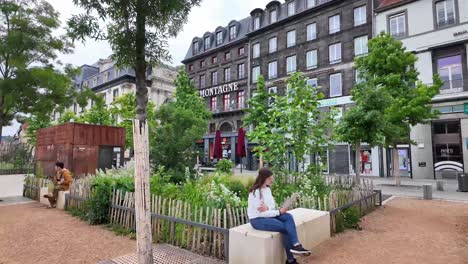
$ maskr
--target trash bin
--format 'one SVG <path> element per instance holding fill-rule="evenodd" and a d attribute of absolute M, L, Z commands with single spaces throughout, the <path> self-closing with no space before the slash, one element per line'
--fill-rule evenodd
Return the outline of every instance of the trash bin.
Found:
<path fill-rule="evenodd" d="M 458 173 L 458 191 L 463 192 L 468 192 L 468 174 L 466 173 Z"/>

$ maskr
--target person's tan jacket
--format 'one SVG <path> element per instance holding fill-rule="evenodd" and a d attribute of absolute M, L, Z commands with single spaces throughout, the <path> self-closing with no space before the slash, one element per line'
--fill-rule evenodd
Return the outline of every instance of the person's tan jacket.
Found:
<path fill-rule="evenodd" d="M 63 183 L 59 184 L 59 185 L 63 191 L 68 191 L 71 183 L 72 183 L 72 177 L 70 171 L 67 169 L 62 169 L 60 172 L 62 178 L 63 176 Z"/>

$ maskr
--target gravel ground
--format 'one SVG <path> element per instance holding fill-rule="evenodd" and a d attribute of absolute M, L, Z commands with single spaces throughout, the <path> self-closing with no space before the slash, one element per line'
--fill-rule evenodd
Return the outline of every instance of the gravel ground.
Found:
<path fill-rule="evenodd" d="M 329 263 L 338 264 L 388 264 L 392 263 L 405 264 L 468 264 L 468 203 L 462 203 L 396 198 L 388 203 L 382 208 L 377 210 L 365 217 L 362 225 L 363 231 L 350 231 L 337 235 L 316 248 L 313 255 L 307 259 L 303 259 L 300 263 L 321 264 Z"/>
<path fill-rule="evenodd" d="M 94 263 L 134 252 L 136 242 L 125 237 L 119 237 L 100 226 L 90 226 L 86 223 L 62 211 L 55 209 L 46 209 L 37 203 L 0 207 L 0 264 L 42 264 L 59 264 L 63 263 L 77 264 Z"/>

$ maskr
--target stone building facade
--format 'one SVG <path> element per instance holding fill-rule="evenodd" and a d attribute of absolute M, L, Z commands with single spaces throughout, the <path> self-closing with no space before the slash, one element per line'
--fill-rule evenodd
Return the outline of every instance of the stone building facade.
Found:
<path fill-rule="evenodd" d="M 244 91 L 243 103 L 255 93 L 257 76 L 264 75 L 269 92 L 284 94 L 286 90 L 286 81 L 290 74 L 297 71 L 303 72 L 309 79 L 308 83 L 312 86 L 319 86 L 326 98 L 321 104 L 325 112 L 331 107 L 337 107 L 342 114 L 351 103 L 350 92 L 358 77 L 354 68 L 354 57 L 367 54 L 367 41 L 372 35 L 373 0 L 289 0 L 285 2 L 272 1 L 264 8 L 255 8 L 248 17 L 238 22 L 233 21 L 226 27 L 219 27 L 213 32 L 207 32 L 202 38 L 194 37 L 184 62 L 187 70 L 195 84 L 201 91 L 202 97 L 207 96 L 203 90 L 218 85 L 202 79 L 212 76 L 212 72 L 218 72 L 218 77 L 224 74 L 225 67 L 230 67 L 232 75 L 237 77 L 236 72 L 240 63 L 246 65 L 246 79 L 237 79 L 240 90 Z M 212 107 L 214 101 L 225 109 L 225 93 L 206 98 L 207 106 L 214 110 L 212 122 L 204 139 L 205 161 L 212 161 L 212 141 L 216 130 L 222 130 L 223 138 L 230 137 L 231 149 L 235 149 L 236 131 L 242 124 L 243 111 L 220 113 Z M 327 173 L 347 174 L 354 173 L 352 151 L 347 144 L 338 144 L 334 149 L 322 154 L 320 158 L 327 168 Z M 372 149 L 364 147 L 363 154 L 366 159 L 366 167 L 361 168 L 365 174 L 379 176 L 382 172 L 380 159 L 382 151 L 376 148 Z M 213 55 L 223 59 L 223 54 L 229 51 L 235 55 L 240 48 L 245 49 L 242 56 L 235 56 L 229 61 L 211 64 Z M 233 25 L 238 25 L 237 32 L 241 33 L 235 39 L 218 32 L 224 32 L 228 35 Z M 248 169 L 256 169 L 255 157 L 248 152 Z M 236 160 L 235 156 L 231 154 L 230 159 Z M 231 92 L 230 98 L 236 94 Z M 222 37 L 219 42 L 217 37 Z"/>

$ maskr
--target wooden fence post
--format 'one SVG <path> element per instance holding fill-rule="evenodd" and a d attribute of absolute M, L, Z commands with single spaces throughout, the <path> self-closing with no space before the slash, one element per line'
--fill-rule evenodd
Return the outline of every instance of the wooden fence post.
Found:
<path fill-rule="evenodd" d="M 150 175 L 149 156 L 148 123 L 135 119 L 133 123 L 133 130 L 135 154 L 135 208 L 137 239 L 137 248 L 138 264 L 153 264 L 151 222 L 150 201 L 149 178 Z"/>

